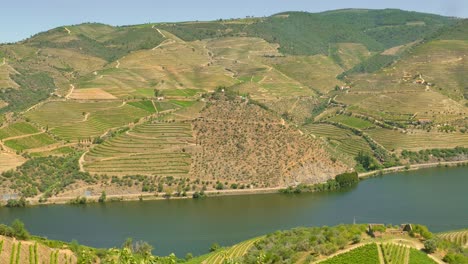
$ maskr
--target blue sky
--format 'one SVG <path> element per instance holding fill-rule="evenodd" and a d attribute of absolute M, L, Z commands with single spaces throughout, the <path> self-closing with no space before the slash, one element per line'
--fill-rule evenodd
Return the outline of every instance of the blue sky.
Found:
<path fill-rule="evenodd" d="M 12 42 L 26 38 L 36 33 L 60 26 L 88 22 L 100 22 L 113 25 L 120 25 L 137 24 L 149 22 L 170 22 L 196 20 L 211 20 L 221 18 L 236 18 L 248 16 L 265 16 L 284 11 L 301 11 L 318 12 L 328 10 L 346 8 L 370 8 L 374 9 L 387 8 L 397 8 L 408 10 L 468 18 L 468 0 L 332 0 L 189 0 L 76 0 L 72 1 L 66 0 L 15 0 L 13 1 L 5 1 L 0 6 L 0 42 Z"/>

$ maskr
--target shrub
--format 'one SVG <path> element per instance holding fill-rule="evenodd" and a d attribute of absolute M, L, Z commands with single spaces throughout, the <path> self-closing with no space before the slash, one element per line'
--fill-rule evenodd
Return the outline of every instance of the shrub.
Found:
<path fill-rule="evenodd" d="M 356 172 L 353 172 L 349 173 L 344 173 L 336 176 L 335 179 L 337 183 L 338 183 L 340 187 L 347 187 L 355 185 L 359 182 L 358 173 Z"/>
<path fill-rule="evenodd" d="M 434 253 L 437 249 L 437 244 L 438 244 L 436 240 L 434 239 L 429 239 L 424 242 L 424 250 L 428 253 Z"/>

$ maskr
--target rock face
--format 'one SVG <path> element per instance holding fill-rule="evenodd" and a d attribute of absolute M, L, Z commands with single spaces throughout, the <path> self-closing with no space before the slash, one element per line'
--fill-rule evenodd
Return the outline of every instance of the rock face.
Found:
<path fill-rule="evenodd" d="M 294 128 L 287 126 L 283 120 L 270 112 L 254 104 L 239 100 L 230 100 L 222 99 L 210 101 L 209 106 L 201 113 L 201 117 L 193 121 L 193 125 L 197 147 L 192 157 L 192 177 L 208 180 L 214 180 L 252 184 L 258 187 L 264 187 L 283 186 L 298 183 L 316 183 L 325 181 L 348 169 L 341 163 L 331 161 L 328 154 L 317 141 L 301 133 Z"/>

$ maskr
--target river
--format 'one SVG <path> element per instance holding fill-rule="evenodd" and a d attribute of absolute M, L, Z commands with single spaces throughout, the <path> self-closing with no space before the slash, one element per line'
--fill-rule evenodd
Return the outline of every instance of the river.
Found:
<path fill-rule="evenodd" d="M 0 223 L 9 223 L 16 218 L 23 220 L 31 233 L 53 239 L 68 241 L 75 239 L 82 244 L 97 247 L 105 247 L 120 246 L 127 237 L 147 241 L 155 247 L 154 254 L 165 255 L 173 252 L 182 258 L 188 251 L 196 255 L 206 253 L 212 243 L 217 242 L 222 245 L 231 245 L 243 240 L 278 230 L 304 226 L 331 225 L 356 222 L 361 223 L 390 223 L 397 224 L 409 222 L 425 224 L 434 232 L 468 227 L 468 167 L 458 167 L 456 168 L 434 168 L 408 172 L 395 173 L 368 179 L 361 181 L 358 186 L 348 190 L 326 193 L 311 193 L 296 195 L 270 194 L 216 197 L 199 200 L 175 200 L 109 203 L 83 206 L 61 205 L 40 206 L 27 208 L 0 208 Z"/>

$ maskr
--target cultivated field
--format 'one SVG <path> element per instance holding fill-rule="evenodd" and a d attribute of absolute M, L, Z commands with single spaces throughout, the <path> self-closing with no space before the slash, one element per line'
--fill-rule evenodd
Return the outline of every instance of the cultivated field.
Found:
<path fill-rule="evenodd" d="M 393 264 L 408 263 L 409 259 L 410 248 L 406 246 L 392 243 L 385 243 L 380 245 L 383 254 L 384 260 L 386 264 Z"/>
<path fill-rule="evenodd" d="M 231 261 L 238 261 L 242 258 L 241 257 L 245 255 L 249 249 L 253 246 L 255 242 L 261 239 L 262 238 L 253 238 L 255 239 L 247 240 L 245 241 L 228 248 L 219 250 L 211 254 L 210 255 L 207 259 L 201 262 L 203 264 L 222 264 Z"/>
<path fill-rule="evenodd" d="M 460 230 L 456 231 L 443 233 L 438 234 L 437 236 L 445 240 L 455 243 L 460 246 L 463 247 L 467 248 L 468 246 L 468 230 Z"/>
<path fill-rule="evenodd" d="M 370 264 L 374 264 L 379 263 L 378 248 L 377 244 L 372 243 L 357 248 L 353 250 L 336 256 L 327 260 L 318 263 L 325 264 L 334 264 L 351 263 Z"/>
<path fill-rule="evenodd" d="M 43 127 L 47 127 L 50 132 L 65 140 L 74 140 L 89 139 L 101 135 L 110 129 L 127 125 L 153 113 L 154 109 L 148 108 L 148 103 L 133 104 L 133 105 L 120 102 L 77 102 L 60 101 L 47 103 L 36 109 L 27 113 L 26 116 L 36 123 Z"/>
<path fill-rule="evenodd" d="M 116 136 L 97 146 L 85 155 L 85 170 L 92 173 L 114 175 L 120 176 L 133 174 L 166 176 L 183 176 L 189 174 L 190 164 L 190 158 L 189 150 L 190 146 L 194 141 L 190 124 L 182 123 L 148 123 L 138 126 L 129 131 Z"/>
<path fill-rule="evenodd" d="M 382 128 L 367 130 L 367 133 L 376 141 L 387 149 L 390 150 L 417 150 L 431 148 L 452 148 L 459 146 L 468 147 L 468 135 L 459 133 L 443 133 L 419 131 L 412 133 L 403 133 L 398 131 Z"/>
<path fill-rule="evenodd" d="M 24 135 L 39 133 L 39 130 L 30 124 L 24 122 L 20 122 L 18 123 L 14 123 L 5 127 L 1 129 L 0 130 L 0 140 L 2 140 L 8 138 L 16 137 Z"/>
<path fill-rule="evenodd" d="M 327 119 L 330 121 L 343 124 L 349 127 L 350 127 L 362 130 L 374 127 L 374 124 L 369 121 L 359 118 L 353 116 L 341 115 L 337 115 Z"/>
<path fill-rule="evenodd" d="M 36 264 L 42 263 L 65 264 L 73 264 L 77 263 L 77 259 L 70 250 L 57 249 L 53 249 L 31 241 L 21 241 L 11 238 L 0 236 L 0 263 L 10 263 L 25 264 L 29 263 Z"/>
<path fill-rule="evenodd" d="M 8 170 L 13 169 L 22 164 L 26 161 L 23 157 L 15 154 L 11 153 L 0 152 L 0 173 Z"/>
<path fill-rule="evenodd" d="M 371 149 L 368 143 L 361 137 L 357 136 L 349 130 L 342 129 L 330 124 L 311 124 L 303 127 L 302 129 L 308 133 L 315 135 L 315 136 L 324 138 L 330 147 L 336 150 L 337 152 L 346 154 L 353 157 L 357 155 L 361 151 L 367 152 L 371 152 Z"/>

